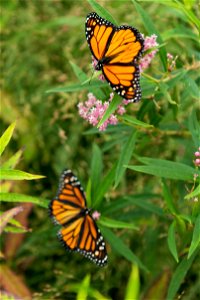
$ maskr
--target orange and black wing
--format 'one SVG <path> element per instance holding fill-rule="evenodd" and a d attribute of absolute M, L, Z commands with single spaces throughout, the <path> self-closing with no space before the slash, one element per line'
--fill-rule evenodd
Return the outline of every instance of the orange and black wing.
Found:
<path fill-rule="evenodd" d="M 138 63 L 138 60 L 142 53 L 144 40 L 138 30 L 130 26 L 122 26 L 118 27 L 106 20 L 100 17 L 95 12 L 88 15 L 86 22 L 86 37 L 91 51 L 93 55 L 98 61 L 98 67 L 100 67 L 106 79 L 115 92 L 124 98 L 133 102 L 139 101 L 141 97 L 141 91 L 139 82 L 140 74 Z"/>
<path fill-rule="evenodd" d="M 67 250 L 77 252 L 83 255 L 96 264 L 100 266 L 103 266 L 107 264 L 107 253 L 105 243 L 103 237 L 100 232 L 95 222 L 91 216 L 88 213 L 75 220 L 69 225 L 63 228 L 59 231 L 58 236 L 64 246 Z"/>
<path fill-rule="evenodd" d="M 111 39 L 114 32 L 114 28 L 115 26 L 110 22 L 104 19 L 99 16 L 94 12 L 92 12 L 86 17 L 86 21 L 85 28 L 86 38 L 91 51 L 96 60 L 100 60 L 103 58 L 109 44 L 110 39 Z"/>
<path fill-rule="evenodd" d="M 72 251 L 78 252 L 82 254 L 95 263 L 100 266 L 104 266 L 107 262 L 107 254 L 104 240 L 95 222 L 91 216 L 90 216 L 88 208 L 86 206 L 86 201 L 83 189 L 79 181 L 75 175 L 69 170 L 65 170 L 61 177 L 60 184 L 57 196 L 52 200 L 49 206 L 50 214 L 53 220 L 57 224 L 62 225 L 62 227 L 58 233 L 59 238 L 67 250 Z"/>
<path fill-rule="evenodd" d="M 109 63 L 103 65 L 102 70 L 105 77 L 115 92 L 124 98 L 133 102 L 138 102 L 141 97 L 141 92 L 139 80 L 140 80 L 140 73 L 138 64 L 138 60 L 143 50 L 143 39 L 141 35 L 135 28 L 128 26 L 121 26 L 116 28 L 116 30 L 111 40 L 108 48 L 105 54 L 106 57 L 110 57 Z"/>
<path fill-rule="evenodd" d="M 76 176 L 69 170 L 65 170 L 61 176 L 59 188 L 57 195 L 51 202 L 49 206 L 50 215 L 55 223 L 61 225 L 66 226 L 75 220 L 79 218 L 79 217 L 83 212 L 86 208 L 86 202 L 82 186 Z"/>

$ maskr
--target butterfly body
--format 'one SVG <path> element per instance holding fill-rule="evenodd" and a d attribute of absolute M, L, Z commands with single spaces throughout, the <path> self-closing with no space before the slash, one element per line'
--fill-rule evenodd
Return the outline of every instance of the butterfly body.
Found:
<path fill-rule="evenodd" d="M 81 253 L 83 255 L 99 266 L 104 266 L 107 262 L 107 255 L 105 243 L 103 237 L 94 220 L 91 214 L 91 209 L 87 208 L 86 201 L 83 189 L 77 177 L 73 174 L 71 170 L 65 170 L 62 175 L 60 181 L 59 189 L 57 195 L 51 202 L 49 206 L 50 214 L 54 222 L 55 223 L 62 226 L 58 234 L 59 239 L 68 251 L 77 252 Z"/>
<path fill-rule="evenodd" d="M 141 92 L 139 82 L 140 73 L 139 71 L 138 60 L 142 53 L 143 49 L 143 39 L 138 30 L 130 26 L 123 25 L 118 27 L 94 13 L 90 13 L 86 19 L 86 38 L 91 51 L 94 57 L 97 61 L 96 70 L 102 70 L 104 76 L 114 91 L 124 98 L 133 102 L 139 101 L 141 97 Z"/>

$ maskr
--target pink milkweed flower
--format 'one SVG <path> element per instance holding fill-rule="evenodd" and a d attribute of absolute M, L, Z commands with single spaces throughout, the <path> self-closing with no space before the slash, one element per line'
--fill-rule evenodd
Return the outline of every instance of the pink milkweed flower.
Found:
<path fill-rule="evenodd" d="M 168 53 L 167 54 L 167 59 L 168 67 L 168 71 L 170 71 L 170 72 L 175 68 L 176 64 L 176 60 L 178 56 L 174 57 L 172 54 Z"/>
<path fill-rule="evenodd" d="M 92 214 L 93 219 L 95 220 L 99 220 L 99 219 L 101 215 L 102 214 L 97 211 L 94 211 Z"/>
<path fill-rule="evenodd" d="M 158 51 L 158 49 L 155 49 L 145 54 L 144 55 L 140 60 L 139 64 L 140 72 L 142 72 L 147 68 L 148 68 L 152 60 Z M 156 42 L 157 37 L 154 33 L 153 35 L 145 37 L 144 40 L 144 52 L 152 48 L 158 47 L 159 43 L 158 45 L 157 40 Z"/>
<path fill-rule="evenodd" d="M 200 167 L 200 159 L 196 159 L 194 162 L 194 164 L 198 167 Z"/>
<path fill-rule="evenodd" d="M 197 151 L 194 153 L 195 157 L 194 163 L 196 167 L 200 167 L 200 146 L 198 149 L 199 151 Z"/>
<path fill-rule="evenodd" d="M 111 93 L 109 98 L 108 101 L 103 102 L 100 100 L 96 99 L 96 98 L 92 93 L 88 93 L 88 97 L 87 101 L 83 102 L 80 102 L 78 105 L 79 114 L 82 118 L 86 120 L 93 126 L 97 126 L 97 125 L 101 119 L 108 108 L 114 96 L 114 93 Z M 118 119 L 117 115 L 123 115 L 126 111 L 123 105 L 119 105 L 115 112 L 116 113 L 111 114 L 110 116 L 99 128 L 100 131 L 104 131 L 107 127 L 109 124 L 114 125 L 118 124 Z"/>

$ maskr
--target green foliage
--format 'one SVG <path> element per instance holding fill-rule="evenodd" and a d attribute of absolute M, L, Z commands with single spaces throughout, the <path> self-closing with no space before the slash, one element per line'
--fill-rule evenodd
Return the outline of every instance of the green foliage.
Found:
<path fill-rule="evenodd" d="M 81 8 L 77 1 L 39 1 L 10 0 L 1 2 L 2 14 L 1 26 L 2 36 L 2 57 L 1 64 L 3 75 L 2 103 L 1 108 L 2 115 L 1 124 L 4 132 L 0 140 L 1 166 L 1 213 L 2 245 L 1 256 L 4 256 L 3 297 L 17 297 L 21 299 L 132 299 L 175 299 L 181 296 L 183 300 L 199 299 L 198 289 L 200 280 L 198 263 L 200 244 L 200 170 L 194 163 L 194 154 L 200 146 L 198 50 L 198 32 L 199 22 L 197 1 L 134 1 L 113 1 L 101 2 L 90 0 L 81 2 Z M 98 81 L 99 72 L 94 74 L 90 67 L 91 55 L 86 42 L 84 30 L 85 16 L 93 10 L 115 24 L 128 24 L 137 28 L 145 35 L 157 34 L 159 51 L 149 67 L 141 76 L 142 99 L 140 103 L 129 104 L 124 115 L 119 117 L 118 125 L 108 127 L 105 132 L 99 132 L 98 128 L 91 128 L 78 114 L 77 103 L 87 100 L 87 92 L 92 92 L 99 100 L 108 101 L 111 90 L 107 82 Z M 99 268 L 78 254 L 65 252 L 56 239 L 56 230 L 48 217 L 48 203 L 56 194 L 60 173 L 65 168 L 71 168 L 81 181 L 86 193 L 88 207 L 99 211 L 102 215 L 97 222 L 107 243 L 109 264 L 106 268 Z M 122 101 L 120 97 L 116 95 L 97 127 L 104 122 Z M 172 53 L 175 59 L 175 68 L 171 66 L 166 53 Z"/>
<path fill-rule="evenodd" d="M 139 279 L 139 270 L 137 266 L 138 265 L 132 265 L 131 271 L 128 282 L 126 289 L 126 294 L 124 299 L 126 300 L 133 299 L 138 299 L 139 297 L 140 280 Z"/>

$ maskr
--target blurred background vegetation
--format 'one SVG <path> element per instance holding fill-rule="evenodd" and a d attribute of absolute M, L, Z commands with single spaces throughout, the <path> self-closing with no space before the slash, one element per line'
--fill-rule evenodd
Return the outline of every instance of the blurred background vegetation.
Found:
<path fill-rule="evenodd" d="M 81 181 L 85 189 L 91 172 L 91 159 L 95 143 L 100 148 L 103 162 L 103 174 L 105 175 L 119 159 L 122 147 L 132 127 L 122 122 L 102 133 L 90 129 L 89 125 L 78 115 L 77 103 L 87 99 L 87 91 L 51 93 L 46 91 L 58 87 L 64 87 L 78 82 L 71 63 L 74 63 L 91 77 L 91 55 L 85 37 L 85 16 L 95 9 L 90 6 L 91 1 L 49 0 L 1 0 L 1 46 L 2 50 L 1 59 L 1 121 L 2 133 L 13 121 L 17 121 L 14 135 L 4 155 L 4 161 L 21 148 L 23 154 L 17 168 L 35 174 L 46 175 L 42 180 L 13 182 L 9 187 L 10 191 L 52 200 L 57 190 L 60 173 L 65 168 L 71 168 Z M 109 264 L 107 268 L 100 268 L 78 255 L 65 252 L 58 242 L 56 236 L 57 229 L 52 225 L 47 209 L 28 203 L 24 204 L 24 212 L 17 215 L 19 222 L 32 230 L 24 234 L 7 233 L 3 235 L 3 260 L 7 266 L 3 290 L 9 291 L 10 271 L 23 292 L 17 291 L 22 298 L 32 293 L 34 299 L 75 299 L 77 294 L 80 299 L 85 299 L 85 289 L 90 295 L 88 299 L 124 299 L 128 292 L 128 282 L 134 282 L 134 273 L 137 279 L 134 287 L 138 291 L 135 299 L 165 299 L 168 286 L 177 265 L 167 246 L 168 228 L 174 218 L 165 204 L 166 193 L 170 194 L 180 214 L 191 215 L 193 208 L 193 202 L 183 198 L 192 188 L 193 182 L 167 180 L 163 182 L 161 178 L 128 169 L 123 177 L 119 185 L 109 191 L 104 200 L 103 210 L 108 217 L 119 220 L 134 223 L 139 231 L 123 229 L 114 231 L 140 259 L 149 271 L 140 270 L 138 275 L 138 269 L 108 246 Z M 135 155 L 181 162 L 193 167 L 194 152 L 198 150 L 188 126 L 190 116 L 199 116 L 198 32 L 192 16 L 197 16 L 198 1 L 138 1 L 160 33 L 167 51 L 177 57 L 174 73 L 162 69 L 158 54 L 146 72 L 153 80 L 142 77 L 143 100 L 139 103 L 128 105 L 128 114 L 155 127 L 149 129 L 142 128 L 134 150 Z M 96 1 L 110 12 L 118 24 L 130 24 L 148 36 L 147 25 L 137 11 L 133 1 L 100 1 Z M 186 280 L 180 285 L 177 295 L 181 295 L 182 299 L 197 299 L 200 295 L 198 289 L 200 282 L 199 267 L 197 263 L 191 264 Z M 135 202 L 127 204 L 121 208 L 116 201 L 128 195 L 134 195 Z M 192 231 L 192 225 L 186 222 L 185 229 L 185 239 Z M 180 257 L 184 254 L 181 248 L 181 234 L 177 240 Z M 2 205 L 3 211 L 14 206 L 7 203 Z M 154 205 L 152 209 L 145 209 L 145 203 Z M 130 164 L 135 164 L 136 156 L 132 156 Z M 156 85 L 156 79 L 167 85 Z M 190 236 L 187 243 L 192 242 Z"/>

